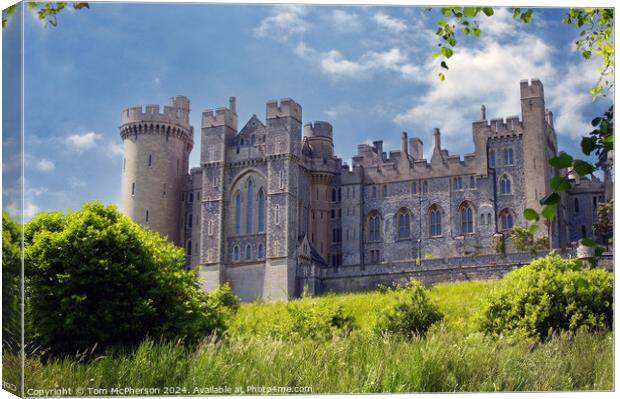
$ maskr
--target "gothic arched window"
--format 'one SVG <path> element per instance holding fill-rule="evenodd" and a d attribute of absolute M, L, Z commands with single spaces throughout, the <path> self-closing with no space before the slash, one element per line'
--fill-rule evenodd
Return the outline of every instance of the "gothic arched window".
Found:
<path fill-rule="evenodd" d="M 336 202 L 337 198 L 337 190 L 334 188 L 333 187 L 331 195 L 332 199 L 331 197 L 332 202 Z"/>
<path fill-rule="evenodd" d="M 235 245 L 233 249 L 233 260 L 235 261 L 239 261 L 240 259 L 240 249 L 238 245 Z"/>
<path fill-rule="evenodd" d="M 432 205 L 429 212 L 429 216 L 430 236 L 441 236 L 442 232 L 441 223 L 441 211 L 436 205 Z"/>
<path fill-rule="evenodd" d="M 246 260 L 250 260 L 251 258 L 251 246 L 248 244 L 246 247 L 245 254 L 245 258 Z"/>
<path fill-rule="evenodd" d="M 264 258 L 264 248 L 263 244 L 259 244 L 258 246 L 257 257 L 260 259 Z"/>
<path fill-rule="evenodd" d="M 381 220 L 380 215 L 376 212 L 372 212 L 368 218 L 369 232 L 369 241 L 380 241 L 381 239 L 380 228 L 381 230 Z"/>
<path fill-rule="evenodd" d="M 503 194 L 510 194 L 511 192 L 511 182 L 510 178 L 506 175 L 503 175 L 500 179 L 500 193 Z"/>
<path fill-rule="evenodd" d="M 496 151 L 492 150 L 489 153 L 489 166 L 491 167 L 495 167 L 495 152 Z"/>
<path fill-rule="evenodd" d="M 398 239 L 406 239 L 410 238 L 410 215 L 407 209 L 404 208 L 399 211 L 398 216 Z"/>
<path fill-rule="evenodd" d="M 187 242 L 187 255 L 190 256 L 192 255 L 192 242 L 193 241 L 189 240 Z"/>
<path fill-rule="evenodd" d="M 461 234 L 468 234 L 473 233 L 473 211 L 471 205 L 466 203 L 461 206 L 460 212 L 461 230 Z"/>
<path fill-rule="evenodd" d="M 237 192 L 235 196 L 235 232 L 236 234 L 240 234 L 241 222 L 241 197 L 239 192 Z"/>
<path fill-rule="evenodd" d="M 265 231 L 265 198 L 264 191 L 262 188 L 259 190 L 258 197 L 258 232 L 261 233 Z"/>
<path fill-rule="evenodd" d="M 501 226 L 502 230 L 511 230 L 514 224 L 514 221 L 512 213 L 509 209 L 504 209 L 500 214 L 500 218 Z"/>
<path fill-rule="evenodd" d="M 248 182 L 247 194 L 247 198 L 246 225 L 246 234 L 249 234 L 253 232 L 253 210 L 254 200 L 253 202 L 254 196 L 253 194 L 254 190 L 254 184 L 252 179 L 249 179 Z"/>

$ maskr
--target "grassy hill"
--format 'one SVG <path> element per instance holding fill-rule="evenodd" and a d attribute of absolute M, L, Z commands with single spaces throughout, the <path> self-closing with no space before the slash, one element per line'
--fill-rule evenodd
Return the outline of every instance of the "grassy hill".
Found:
<path fill-rule="evenodd" d="M 313 393 L 494 391 L 535 390 L 608 390 L 613 388 L 613 337 L 611 333 L 599 334 L 579 333 L 575 336 L 559 335 L 544 343 L 506 338 L 489 338 L 475 331 L 474 315 L 480 302 L 496 283 L 492 281 L 437 284 L 430 289 L 430 295 L 445 316 L 444 320 L 431 328 L 426 337 L 409 340 L 379 337 L 371 331 L 374 319 L 393 299 L 392 293 L 379 291 L 324 296 L 317 298 L 303 298 L 295 302 L 299 307 L 341 304 L 345 311 L 353 316 L 357 327 L 349 336 L 323 340 L 279 338 L 272 333 L 291 321 L 285 303 L 266 304 L 257 302 L 243 305 L 231 324 L 229 337 L 222 340 L 206 339 L 195 348 L 179 344 L 146 341 L 135 351 L 111 350 L 89 362 L 77 363 L 74 359 L 56 360 L 45 363 L 37 357 L 27 358 L 26 365 L 26 387 L 71 387 L 82 395 L 95 394 L 88 388 L 133 387 L 159 387 L 159 394 L 206 394 L 214 389 L 225 390 L 230 388 L 230 393 L 295 393 L 294 387 L 309 387 Z M 17 362 L 15 358 L 5 355 L 4 362 Z M 291 387 L 292 392 L 274 387 Z M 17 371 L 5 368 L 5 374 Z M 172 392 L 164 387 L 178 387 Z"/>

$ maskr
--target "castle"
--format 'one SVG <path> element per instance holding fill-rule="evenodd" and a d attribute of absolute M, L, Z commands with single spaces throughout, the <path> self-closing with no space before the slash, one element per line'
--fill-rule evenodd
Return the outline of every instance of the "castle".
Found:
<path fill-rule="evenodd" d="M 334 154 L 332 125 L 324 121 L 302 124 L 302 106 L 290 98 L 267 102 L 264 123 L 254 114 L 239 131 L 235 97 L 230 98 L 228 107 L 202 112 L 200 166 L 189 169 L 189 156 L 194 144 L 193 129 L 189 122 L 190 104 L 188 97 L 176 96 L 161 113 L 158 105 L 137 106 L 122 111 L 120 133 L 125 147 L 122 171 L 122 211 L 138 223 L 148 226 L 185 249 L 189 267 L 199 268 L 204 289 L 211 290 L 225 282 L 230 282 L 236 294 L 246 301 L 262 298 L 276 300 L 298 296 L 304 288 L 315 294 L 322 290 L 318 271 L 352 267 L 362 271 L 364 267 L 441 258 L 458 258 L 493 250 L 495 239 L 517 225 L 528 226 L 522 215 L 525 208 L 541 209 L 540 199 L 551 193 L 549 180 L 561 172 L 550 166 L 548 160 L 558 152 L 552 114 L 545 106 L 543 83 L 535 79 L 520 81 L 521 115 L 489 120 L 482 105 L 480 119 L 472 124 L 474 152 L 461 158 L 442 148 L 440 129 L 435 129 L 431 160 L 424 159 L 422 141 L 402 133 L 400 149 L 386 152 L 381 141 L 360 145 L 350 167 Z M 604 186 L 599 180 L 584 180 L 567 195 L 549 232 L 553 247 L 593 234 L 590 227 L 596 216 L 596 201 L 603 201 Z"/>

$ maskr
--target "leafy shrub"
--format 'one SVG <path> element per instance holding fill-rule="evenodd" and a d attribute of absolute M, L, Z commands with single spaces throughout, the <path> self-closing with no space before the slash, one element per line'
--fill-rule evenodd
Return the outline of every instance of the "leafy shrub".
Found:
<path fill-rule="evenodd" d="M 575 331 L 581 328 L 592 330 L 611 327 L 612 319 L 613 287 L 613 275 L 605 270 L 589 267 L 576 260 L 563 259 L 559 255 L 551 254 L 517 270 L 508 273 L 498 287 L 489 297 L 484 304 L 478 317 L 480 330 L 492 335 L 511 335 L 543 339 L 560 330 Z"/>
<path fill-rule="evenodd" d="M 376 332 L 383 335 L 392 334 L 410 337 L 417 335 L 424 335 L 431 325 L 441 320 L 443 316 L 436 305 L 430 301 L 427 291 L 421 283 L 413 279 L 405 286 L 396 286 L 390 289 L 395 293 L 395 302 L 386 309 L 382 309 L 378 317 L 374 328 Z"/>
<path fill-rule="evenodd" d="M 16 351 L 19 349 L 19 345 L 21 328 L 20 306 L 21 298 L 20 292 L 21 274 L 21 229 L 19 225 L 3 212 L 2 217 L 2 320 L 3 342 L 3 350 Z"/>
<path fill-rule="evenodd" d="M 228 286 L 208 295 L 201 289 L 195 272 L 185 270 L 185 258 L 183 250 L 163 239 L 159 234 L 138 225 L 119 213 L 114 206 L 104 206 L 98 202 L 84 204 L 81 211 L 67 213 L 41 213 L 25 226 L 27 291 L 27 327 L 45 345 L 57 353 L 73 352 L 91 347 L 97 344 L 99 348 L 114 344 L 135 345 L 148 336 L 167 339 L 185 338 L 190 341 L 225 329 L 226 321 L 238 306 Z"/>
<path fill-rule="evenodd" d="M 346 336 L 356 327 L 352 316 L 345 311 L 342 305 L 337 304 L 330 302 L 319 302 L 315 300 L 303 300 L 289 302 L 286 307 L 291 323 L 276 331 L 276 335 L 283 337 L 290 336 L 300 338 L 320 339 L 318 340 L 330 339 L 335 336 Z"/>

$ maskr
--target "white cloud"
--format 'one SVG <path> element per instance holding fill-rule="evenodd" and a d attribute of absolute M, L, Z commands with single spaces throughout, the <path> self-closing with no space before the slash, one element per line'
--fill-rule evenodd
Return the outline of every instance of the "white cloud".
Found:
<path fill-rule="evenodd" d="M 401 125 L 412 124 L 429 132 L 434 127 L 439 127 L 445 135 L 471 140 L 463 134 L 468 130 L 472 120 L 477 119 L 480 105 L 486 104 L 488 118 L 516 115 L 520 113 L 519 80 L 532 77 L 540 78 L 545 83 L 549 84 L 557 73 L 557 67 L 551 64 L 549 55 L 553 52 L 553 48 L 538 37 L 530 35 L 521 35 L 518 40 L 505 44 L 489 39 L 482 40 L 477 48 L 460 47 L 449 60 L 450 70 L 445 71 L 446 80 L 442 82 L 438 81 L 436 61 L 421 67 L 422 76 L 430 86 L 428 92 L 421 96 L 411 108 L 395 116 L 394 122 Z"/>
<path fill-rule="evenodd" d="M 311 28 L 310 24 L 304 17 L 308 10 L 302 5 L 289 4 L 287 5 L 280 5 L 273 7 L 271 15 L 260 22 L 259 26 L 254 29 L 255 35 L 259 37 L 270 38 L 275 40 L 284 41 L 288 40 L 292 36 L 303 34 Z"/>
<path fill-rule="evenodd" d="M 588 61 L 581 61 L 580 63 L 568 66 L 567 73 L 559 77 L 556 84 L 547 86 L 546 94 L 547 106 L 554 114 L 554 125 L 556 132 L 577 139 L 589 132 L 593 129 L 589 122 L 590 117 L 586 117 L 584 110 L 591 102 L 591 97 L 589 91 L 597 82 L 599 74 L 598 65 L 596 62 Z"/>
<path fill-rule="evenodd" d="M 354 108 L 347 104 L 340 104 L 335 106 L 331 107 L 324 111 L 323 110 L 324 114 L 331 118 L 335 118 L 344 116 L 354 112 Z"/>
<path fill-rule="evenodd" d="M 481 37 L 489 36 L 498 37 L 503 37 L 505 38 L 517 34 L 519 30 L 518 28 L 521 22 L 513 19 L 511 13 L 508 8 L 495 7 L 494 13 L 491 17 L 487 17 L 483 14 L 477 18 L 481 32 Z"/>
<path fill-rule="evenodd" d="M 40 211 L 40 207 L 35 202 L 35 198 L 47 193 L 48 189 L 44 188 L 26 187 L 24 192 L 23 213 L 24 220 L 30 220 L 33 216 Z M 19 201 L 11 201 L 5 208 L 8 214 L 14 219 L 18 221 L 21 220 L 22 212 Z M 21 198 L 21 191 L 9 189 L 4 194 L 9 198 Z"/>
<path fill-rule="evenodd" d="M 124 152 L 124 149 L 122 144 L 117 142 L 112 142 L 108 144 L 108 150 L 106 154 L 110 157 L 114 158 L 123 156 Z"/>
<path fill-rule="evenodd" d="M 97 140 L 101 139 L 101 134 L 91 131 L 85 133 L 79 134 L 75 134 L 68 136 L 65 140 L 65 144 L 72 150 L 79 152 L 93 148 L 96 144 Z"/>
<path fill-rule="evenodd" d="M 55 169 L 55 165 L 54 162 L 44 158 L 43 158 L 37 162 L 36 166 L 39 171 L 46 172 L 51 172 Z"/>
<path fill-rule="evenodd" d="M 358 60 L 350 60 L 344 57 L 339 50 L 333 49 L 325 52 L 321 52 L 308 46 L 304 42 L 300 42 L 293 51 L 300 57 L 310 60 L 320 59 L 319 65 L 322 72 L 335 79 L 344 77 L 358 79 L 364 79 L 370 77 L 374 71 L 397 71 L 402 78 L 411 80 L 418 79 L 419 67 L 409 63 L 408 57 L 398 48 L 392 48 L 383 52 L 368 51 L 362 54 Z"/>
<path fill-rule="evenodd" d="M 337 30 L 345 32 L 352 32 L 357 31 L 361 28 L 361 24 L 359 16 L 355 13 L 347 12 L 343 10 L 334 10 L 330 13 L 328 18 L 334 28 Z"/>
<path fill-rule="evenodd" d="M 381 27 L 392 31 L 401 32 L 407 29 L 407 25 L 404 20 L 392 17 L 384 13 L 380 12 L 380 13 L 375 14 L 373 18 L 376 24 Z"/>

